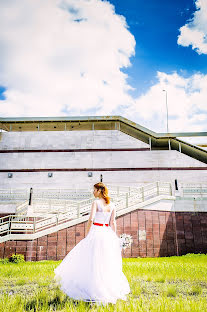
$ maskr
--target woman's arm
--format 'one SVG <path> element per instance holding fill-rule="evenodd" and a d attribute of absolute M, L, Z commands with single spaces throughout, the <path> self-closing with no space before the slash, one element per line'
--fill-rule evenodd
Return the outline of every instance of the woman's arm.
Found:
<path fill-rule="evenodd" d="M 111 215 L 111 216 L 109 224 L 114 232 L 116 233 L 116 211 L 115 204 Z"/>
<path fill-rule="evenodd" d="M 94 217 L 96 212 L 97 203 L 94 201 L 92 204 L 91 210 L 88 222 L 87 223 L 86 233 L 85 236 L 87 236 L 87 235 L 90 230 L 91 226 L 93 222 Z"/>

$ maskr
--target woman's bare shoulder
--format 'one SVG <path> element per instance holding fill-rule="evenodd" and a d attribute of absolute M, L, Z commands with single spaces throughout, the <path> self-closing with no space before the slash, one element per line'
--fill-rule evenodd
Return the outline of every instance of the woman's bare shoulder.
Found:
<path fill-rule="evenodd" d="M 97 200 L 96 199 L 92 201 L 92 205 L 93 207 L 96 206 L 97 208 Z"/>

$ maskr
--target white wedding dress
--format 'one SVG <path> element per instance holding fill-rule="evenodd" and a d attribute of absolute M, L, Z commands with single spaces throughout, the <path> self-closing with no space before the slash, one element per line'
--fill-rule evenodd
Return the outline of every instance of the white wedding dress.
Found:
<path fill-rule="evenodd" d="M 120 240 L 110 226 L 99 226 L 92 224 L 88 235 L 75 246 L 66 256 L 60 264 L 54 271 L 55 273 L 55 279 L 58 283 L 62 291 L 72 298 L 76 300 L 91 301 L 105 304 L 110 303 L 116 303 L 117 299 L 127 300 L 126 295 L 131 291 L 127 280 L 122 271 L 122 261 L 120 244 Z M 110 212 L 104 212 L 104 207 L 101 200 L 97 200 L 97 210 L 93 222 L 104 224 L 109 224 L 110 219 L 114 206 L 113 202 L 109 204 Z"/>

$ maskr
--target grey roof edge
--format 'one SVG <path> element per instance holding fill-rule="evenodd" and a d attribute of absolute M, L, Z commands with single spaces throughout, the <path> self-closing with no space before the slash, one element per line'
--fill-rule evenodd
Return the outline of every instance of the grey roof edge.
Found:
<path fill-rule="evenodd" d="M 69 116 L 51 117 L 9 117 L 4 118 L 0 117 L 0 123 L 21 122 L 35 122 L 60 121 L 64 122 L 65 121 L 115 121 L 121 121 L 147 134 L 156 138 L 163 138 L 190 137 L 203 136 L 207 136 L 207 132 L 188 132 L 166 133 L 157 133 L 145 127 L 122 116 L 116 115 L 108 116 L 110 115 L 106 115 L 104 116 L 73 116 L 67 117 Z"/>
<path fill-rule="evenodd" d="M 195 145 L 191 143 L 181 140 L 177 138 L 173 138 L 179 143 L 180 142 L 182 144 L 188 146 L 197 150 L 201 152 L 202 153 L 206 154 L 207 156 L 207 151 L 203 149 L 197 145 Z"/>
<path fill-rule="evenodd" d="M 197 146 L 182 140 L 176 137 L 199 136 L 206 136 L 207 134 L 206 132 L 200 132 L 194 133 L 196 132 L 176 133 L 156 133 L 132 121 L 131 121 L 124 117 L 120 116 L 73 116 L 69 117 L 65 116 L 63 117 L 29 117 L 7 118 L 0 118 L 0 124 L 6 123 L 25 122 L 37 122 L 58 121 L 62 122 L 71 121 L 71 122 L 76 121 L 116 121 L 120 122 L 124 124 L 130 128 L 133 128 L 138 131 L 143 133 L 146 136 L 150 136 L 158 147 L 161 143 L 161 146 L 167 146 L 170 141 L 183 145 L 182 152 L 183 153 L 207 164 L 207 151 Z M 189 149 L 190 147 L 190 151 L 185 149 Z M 185 151 L 183 151 L 184 147 Z"/>
<path fill-rule="evenodd" d="M 34 121 L 73 121 L 77 121 L 81 120 L 84 121 L 102 119 L 100 120 L 115 119 L 121 117 L 119 116 L 57 116 L 55 117 L 4 117 L 0 117 L 0 122 L 15 122 Z"/>
<path fill-rule="evenodd" d="M 65 121 L 121 121 L 142 131 L 152 136 L 157 137 L 157 134 L 154 132 L 136 123 L 131 121 L 124 117 L 115 115 L 113 116 L 105 115 L 107 116 L 74 116 L 66 117 L 68 116 L 58 117 L 18 117 L 4 118 L 0 118 L 0 123 L 21 122 L 35 122 L 60 121 L 64 122 Z"/>
<path fill-rule="evenodd" d="M 165 136 L 176 137 L 190 137 L 203 136 L 207 136 L 207 132 L 178 132 L 176 133 L 158 133 L 156 134 L 160 136 L 159 137 Z"/>

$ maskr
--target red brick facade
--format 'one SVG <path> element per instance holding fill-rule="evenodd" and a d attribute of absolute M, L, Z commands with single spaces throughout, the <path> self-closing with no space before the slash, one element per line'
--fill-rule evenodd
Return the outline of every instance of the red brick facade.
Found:
<path fill-rule="evenodd" d="M 123 257 L 154 257 L 163 256 L 182 255 L 188 253 L 207 253 L 207 213 L 177 212 L 178 213 L 170 212 L 152 211 L 142 210 L 138 210 L 117 218 L 117 234 L 125 233 L 133 235 L 133 243 L 131 247 L 123 252 Z M 8 257 L 14 253 L 19 253 L 24 255 L 26 261 L 53 260 L 58 260 L 63 259 L 72 248 L 85 237 L 85 233 L 86 223 L 82 223 L 46 236 L 30 241 L 7 241 L 4 243 L 0 243 L 0 258 L 4 258 Z M 146 234 L 146 240 L 140 236 L 141 231 Z"/>

